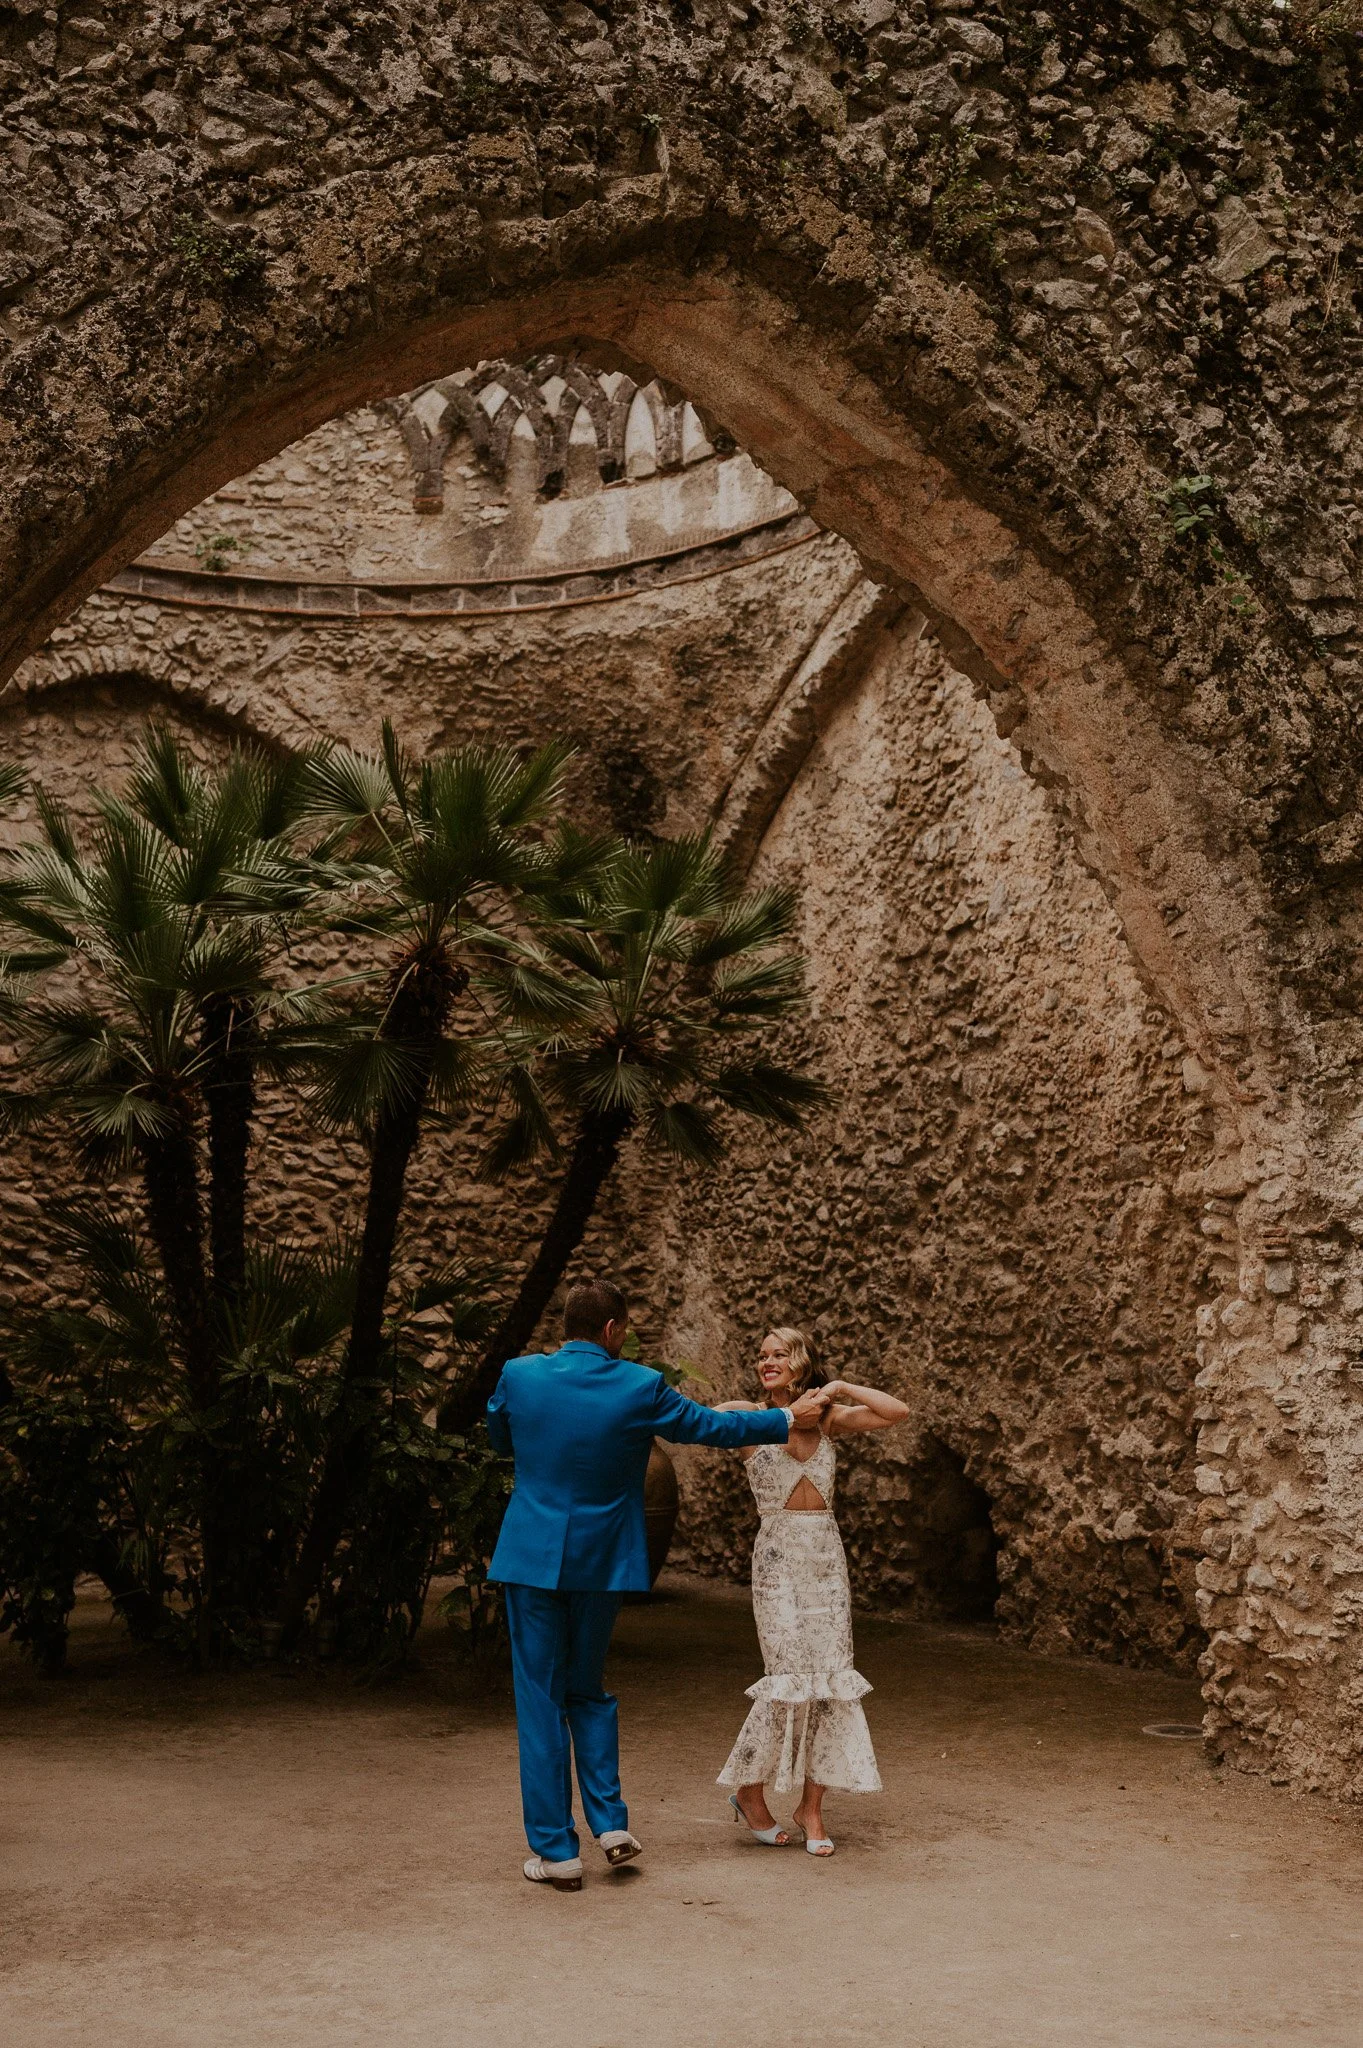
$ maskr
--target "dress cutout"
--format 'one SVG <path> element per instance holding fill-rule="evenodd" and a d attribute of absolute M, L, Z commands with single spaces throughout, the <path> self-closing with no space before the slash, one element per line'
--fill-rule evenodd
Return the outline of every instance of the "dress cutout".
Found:
<path fill-rule="evenodd" d="M 845 1556 L 834 1513 L 836 1453 L 831 1439 L 822 1435 L 816 1452 L 803 1463 L 779 1445 L 760 1445 L 746 1465 L 762 1519 L 753 1554 L 751 1591 L 766 1675 L 747 1691 L 753 1705 L 718 1781 L 729 1788 L 759 1782 L 780 1793 L 800 1789 L 806 1776 L 832 1789 L 871 1792 L 883 1789 L 861 1700 L 871 1688 L 854 1668 L 849 1584 Z M 785 1503 L 806 1476 L 828 1505 L 824 1510 L 787 1510 Z"/>

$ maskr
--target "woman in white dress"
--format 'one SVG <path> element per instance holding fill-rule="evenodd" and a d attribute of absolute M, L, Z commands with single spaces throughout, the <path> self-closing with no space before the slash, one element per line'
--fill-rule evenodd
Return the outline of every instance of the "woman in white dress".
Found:
<path fill-rule="evenodd" d="M 825 1789 L 877 1792 L 882 1786 L 861 1700 L 870 1688 L 853 1665 L 850 1595 L 845 1555 L 833 1511 L 836 1461 L 833 1439 L 892 1427 L 910 1414 L 904 1403 L 883 1392 L 841 1381 L 824 1382 L 798 1329 L 778 1327 L 762 1342 L 758 1367 L 765 1403 L 732 1402 L 725 1407 L 788 1406 L 806 1389 L 821 1386 L 826 1398 L 821 1428 L 792 1431 L 786 1446 L 761 1445 L 743 1453 L 761 1517 L 752 1564 L 752 1599 L 766 1675 L 747 1691 L 753 1704 L 718 1782 L 730 1787 L 733 1810 L 765 1845 L 785 1846 L 792 1838 L 769 1811 L 767 1792 L 801 1791 L 792 1819 L 811 1855 L 831 1856 L 835 1845 L 825 1832 L 821 1807 Z"/>

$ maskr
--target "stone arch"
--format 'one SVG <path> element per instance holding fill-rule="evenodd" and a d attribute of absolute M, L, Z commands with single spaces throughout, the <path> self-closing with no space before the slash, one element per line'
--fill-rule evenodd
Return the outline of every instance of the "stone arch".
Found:
<path fill-rule="evenodd" d="M 1334 1269 L 1363 1212 L 1355 1171 L 1361 739 L 1350 423 L 1359 411 L 1357 227 L 1333 142 L 1363 84 L 1363 49 L 1307 10 L 1256 18 L 1252 40 L 1196 15 L 1155 36 L 1142 14 L 1058 4 L 1043 40 L 998 4 L 964 18 L 863 0 L 822 10 L 621 4 L 585 21 L 461 0 L 423 16 L 379 0 L 355 44 L 341 10 L 256 12 L 224 0 L 216 45 L 189 45 L 152 6 L 132 0 L 118 44 L 92 58 L 78 22 L 24 20 L 9 46 L 22 196 L 12 211 L 0 415 L 5 674 L 90 590 L 212 489 L 334 413 L 450 374 L 451 366 L 557 346 L 690 397 L 860 552 L 868 575 L 920 611 L 1052 792 L 1189 1051 L 1188 1088 L 1215 1103 L 1223 1143 L 1205 1226 L 1219 1263 L 1205 1334 L 1208 1682 L 1225 1739 L 1312 1782 L 1354 1782 L 1358 1695 L 1315 1555 L 1356 1574 L 1357 1502 L 1337 1445 L 1363 1295 Z M 1218 474 L 1217 557 L 1177 545 L 1151 503 L 1198 471 Z M 1304 1314 L 1313 1333 L 1306 1365 L 1293 1364 Z"/>
<path fill-rule="evenodd" d="M 1203 854 L 1208 789 L 1149 713 L 1137 681 L 1073 583 L 969 490 L 841 353 L 791 329 L 785 306 L 760 285 L 628 265 L 584 285 L 489 298 L 477 306 L 373 336 L 355 353 L 320 352 L 284 390 L 267 381 L 208 418 L 193 441 L 164 449 L 158 487 L 124 473 L 117 494 L 133 500 L 115 532 L 84 536 L 88 565 L 43 612 L 47 624 L 200 497 L 341 409 L 416 383 L 432 361 L 499 361 L 565 334 L 583 359 L 635 366 L 629 394 L 658 377 L 691 394 L 823 523 L 850 540 L 872 573 L 920 611 L 1068 811 L 1085 857 L 1104 880 L 1138 958 L 1211 1077 L 1220 1073 L 1227 1017 L 1237 1057 L 1251 1037 L 1267 1052 L 1276 1036 L 1272 994 L 1253 973 L 1248 945 L 1234 965 L 1222 934 L 1244 928 L 1255 906 L 1225 889 Z M 1172 943 L 1140 856 L 1155 844 L 1180 862 L 1182 894 L 1202 907 Z M 1229 1101 L 1235 1083 L 1223 1079 L 1217 1091 Z"/>
<path fill-rule="evenodd" d="M 1155 717 L 1134 669 L 1070 575 L 987 505 L 823 339 L 792 332 L 783 303 L 754 280 L 688 276 L 633 263 L 586 284 L 502 297 L 370 341 L 360 356 L 324 358 L 287 394 L 267 387 L 214 423 L 189 460 L 163 480 L 161 494 L 98 560 L 104 573 L 127 560 L 178 511 L 342 408 L 417 382 L 441 361 L 500 360 L 555 340 L 604 369 L 624 365 L 614 404 L 656 380 L 691 394 L 823 523 L 853 543 L 873 585 L 922 618 L 968 676 L 1056 802 L 1113 903 L 1141 969 L 1190 1047 L 1198 1084 L 1212 1095 L 1227 1131 L 1226 1156 L 1278 1142 L 1270 1113 L 1279 1109 L 1272 1066 L 1281 1039 L 1275 989 L 1247 936 L 1264 906 L 1253 867 L 1217 868 L 1208 857 L 1208 838 L 1234 836 L 1217 787 Z M 807 717 L 792 698 L 788 740 L 797 745 Z M 837 692 L 834 662 L 814 685 Z M 1181 914 L 1173 931 L 1162 907 L 1171 897 Z"/>
<path fill-rule="evenodd" d="M 830 716 L 864 676 L 882 635 L 897 629 L 907 638 L 917 638 L 924 628 L 922 614 L 909 612 L 894 594 L 862 576 L 842 597 L 789 679 L 720 802 L 715 819 L 715 836 L 736 868 L 745 873 L 752 864 L 766 830 Z"/>
<path fill-rule="evenodd" d="M 153 651 L 129 645 L 81 648 L 76 654 L 52 654 L 39 669 L 31 667 L 20 690 L 0 698 L 0 731 L 7 715 L 33 708 L 57 710 L 86 690 L 105 684 L 127 687 L 153 704 L 181 714 L 188 712 L 200 724 L 218 733 L 224 740 L 279 753 L 290 752 L 289 744 L 252 716 L 222 688 L 205 683 L 202 677 Z"/>

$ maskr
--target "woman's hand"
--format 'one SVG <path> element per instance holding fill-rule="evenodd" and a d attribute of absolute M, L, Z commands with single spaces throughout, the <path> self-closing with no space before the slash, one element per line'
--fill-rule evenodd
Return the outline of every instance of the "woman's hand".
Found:
<path fill-rule="evenodd" d="M 819 1429 L 828 1403 L 828 1389 L 821 1387 L 807 1390 L 791 1403 L 787 1411 L 790 1431 L 802 1429 Z"/>
<path fill-rule="evenodd" d="M 848 1384 L 844 1381 L 839 1379 L 826 1382 L 822 1390 L 830 1401 L 846 1396 L 848 1392 Z"/>

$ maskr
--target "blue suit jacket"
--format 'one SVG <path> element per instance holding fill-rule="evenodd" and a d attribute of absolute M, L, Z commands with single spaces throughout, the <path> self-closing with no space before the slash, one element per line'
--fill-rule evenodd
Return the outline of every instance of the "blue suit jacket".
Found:
<path fill-rule="evenodd" d="M 486 1413 L 493 1448 L 515 1457 L 515 1483 L 489 1570 L 491 1580 L 566 1591 L 646 1591 L 649 1585 L 643 1495 L 645 1471 L 653 1438 L 731 1448 L 787 1441 L 788 1421 L 783 1410 L 719 1413 L 685 1398 L 650 1368 L 612 1357 L 599 1344 L 573 1340 L 553 1355 L 528 1355 L 507 1362 Z"/>

